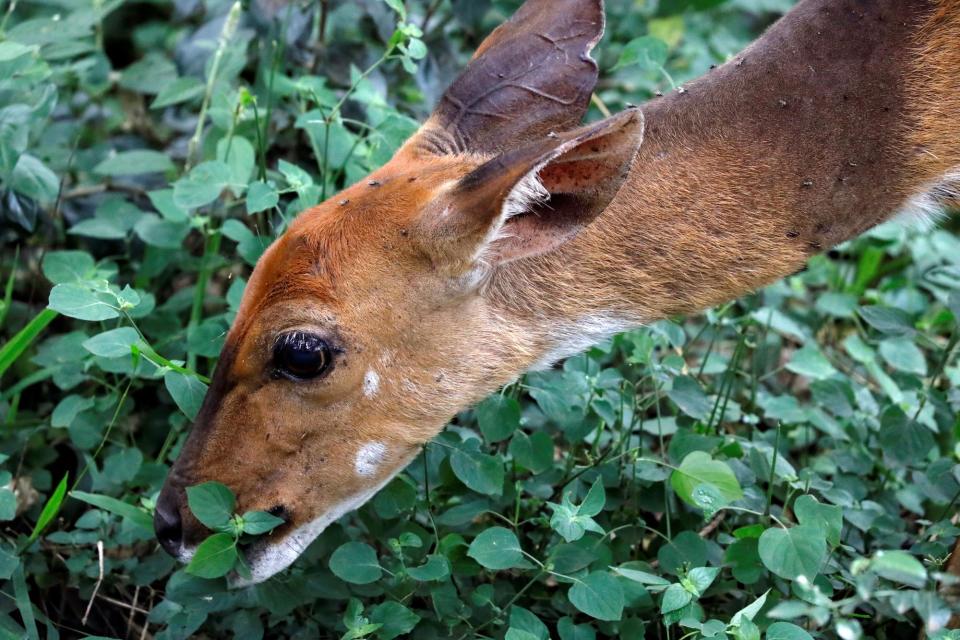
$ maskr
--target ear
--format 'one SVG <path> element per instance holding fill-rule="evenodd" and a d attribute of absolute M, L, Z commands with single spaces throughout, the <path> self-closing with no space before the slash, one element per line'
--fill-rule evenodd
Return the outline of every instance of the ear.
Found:
<path fill-rule="evenodd" d="M 468 174 L 446 193 L 436 199 L 421 221 L 422 237 L 426 238 L 432 255 L 454 273 L 464 273 L 479 265 L 491 266 L 541 254 L 554 249 L 570 239 L 605 210 L 624 182 L 643 139 L 644 117 L 640 109 L 631 109 L 600 122 L 564 134 L 545 136 L 543 141 L 498 156 Z"/>
<path fill-rule="evenodd" d="M 603 0 L 528 0 L 509 21 L 498 27 L 480 46 L 467 67 L 442 96 L 429 120 L 416 137 L 420 150 L 440 154 L 471 152 L 489 154 L 502 152 L 553 131 L 565 131 L 577 126 L 585 114 L 597 77 L 597 64 L 588 54 L 602 36 L 604 27 Z"/>

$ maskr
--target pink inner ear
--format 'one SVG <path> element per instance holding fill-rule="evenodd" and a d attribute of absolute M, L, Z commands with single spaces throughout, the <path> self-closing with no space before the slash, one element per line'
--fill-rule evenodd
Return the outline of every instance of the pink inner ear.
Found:
<path fill-rule="evenodd" d="M 573 237 L 582 229 L 582 225 L 570 225 L 560 226 L 553 224 L 547 217 L 534 213 L 513 217 L 506 223 L 500 237 L 493 242 L 488 249 L 487 254 L 491 263 L 502 264 L 521 258 L 543 254 L 558 247 Z"/>

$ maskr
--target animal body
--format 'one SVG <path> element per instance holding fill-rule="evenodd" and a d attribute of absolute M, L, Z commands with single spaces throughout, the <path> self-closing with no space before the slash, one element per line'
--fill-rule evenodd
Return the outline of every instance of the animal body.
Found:
<path fill-rule="evenodd" d="M 438 104 L 433 115 L 384 168 L 302 215 L 264 254 L 251 277 L 198 418 L 157 503 L 156 532 L 164 547 L 184 561 L 208 533 L 187 508 L 185 488 L 208 480 L 223 482 L 238 496 L 238 510 L 272 510 L 287 523 L 246 552 L 255 582 L 288 566 L 329 523 L 364 502 L 405 466 L 451 417 L 527 371 L 576 353 L 606 336 L 666 317 L 700 310 L 759 288 L 802 267 L 809 258 L 905 210 L 919 216 L 958 196 L 960 177 L 960 0 L 804 0 L 736 58 L 668 95 L 594 124 L 580 126 L 598 73 L 589 51 L 602 35 L 604 17 L 601 0 L 528 0 L 512 19 L 492 33 Z"/>

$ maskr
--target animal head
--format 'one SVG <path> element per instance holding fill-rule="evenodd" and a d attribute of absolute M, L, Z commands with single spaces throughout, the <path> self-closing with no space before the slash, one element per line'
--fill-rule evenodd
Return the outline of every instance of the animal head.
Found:
<path fill-rule="evenodd" d="M 203 407 L 157 501 L 156 532 L 165 549 L 184 559 L 209 532 L 189 513 L 184 489 L 206 481 L 220 481 L 236 493 L 239 510 L 265 510 L 280 515 L 287 523 L 253 545 L 246 556 L 256 582 L 288 566 L 327 525 L 365 501 L 405 466 L 451 417 L 516 376 L 541 356 L 542 348 L 487 303 L 486 285 L 500 268 L 550 252 L 569 240 L 603 211 L 621 186 L 642 139 L 643 117 L 635 110 L 580 128 L 598 71 L 588 53 L 603 31 L 601 0 L 531 0 L 483 43 L 467 68 L 444 95 L 430 119 L 385 166 L 357 184 L 303 214 L 263 255 L 249 280 L 237 318 L 228 335 Z"/>

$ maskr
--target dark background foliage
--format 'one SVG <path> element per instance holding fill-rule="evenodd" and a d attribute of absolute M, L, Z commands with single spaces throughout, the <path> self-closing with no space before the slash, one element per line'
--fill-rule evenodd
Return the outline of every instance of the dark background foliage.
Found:
<path fill-rule="evenodd" d="M 185 571 L 159 549 L 149 527 L 153 502 L 196 410 L 253 263 L 295 215 L 382 164 L 417 125 L 484 36 L 519 6 L 514 0 L 251 1 L 247 6 L 218 0 L 8 0 L 0 6 L 0 335 L 0 462 L 0 634 L 4 637 L 263 637 L 589 639 L 598 638 L 902 638 L 942 627 L 950 613 L 941 570 L 958 530 L 952 523 L 960 488 L 957 445 L 960 373 L 955 356 L 960 315 L 960 248 L 955 223 L 923 232 L 890 223 L 811 261 L 808 269 L 739 302 L 620 336 L 547 372 L 534 373 L 461 415 L 372 501 L 327 530 L 291 569 L 259 586 L 228 592 L 223 580 Z M 595 52 L 602 72 L 589 120 L 668 91 L 736 53 L 793 3 L 789 0 L 609 0 L 607 33 Z"/>

